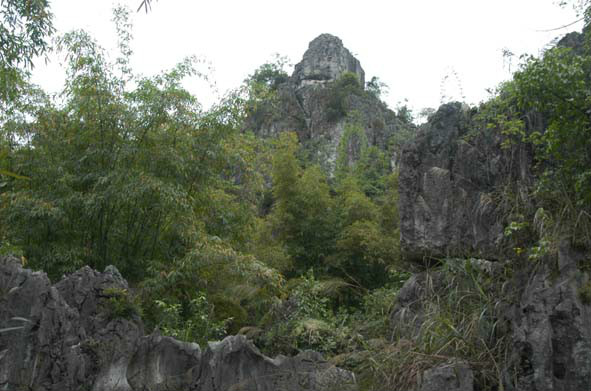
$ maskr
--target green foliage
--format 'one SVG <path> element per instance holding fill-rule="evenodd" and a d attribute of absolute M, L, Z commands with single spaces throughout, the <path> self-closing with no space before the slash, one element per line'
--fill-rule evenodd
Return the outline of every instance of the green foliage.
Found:
<path fill-rule="evenodd" d="M 102 290 L 103 303 L 101 303 L 102 307 L 106 312 L 109 319 L 123 318 L 128 319 L 139 316 L 142 312 L 140 305 L 137 302 L 135 298 L 133 298 L 127 289 L 110 287 Z"/>
<path fill-rule="evenodd" d="M 362 190 L 356 178 L 350 175 L 343 179 L 338 190 L 337 205 L 339 216 L 339 229 L 336 240 L 334 252 L 329 259 L 329 263 L 334 273 L 362 289 L 372 289 L 383 285 L 388 279 L 387 269 L 395 264 L 398 258 L 398 236 L 394 235 L 382 226 L 379 216 L 379 208 Z"/>
<path fill-rule="evenodd" d="M 228 319 L 219 321 L 213 320 L 213 307 L 208 301 L 204 293 L 198 292 L 193 299 L 190 300 L 185 308 L 179 303 L 170 304 L 162 300 L 155 300 L 156 307 L 158 311 L 158 327 L 162 334 L 174 337 L 180 340 L 185 341 L 195 342 L 203 346 L 210 340 L 217 340 L 223 337 L 226 333 L 226 326 Z"/>
<path fill-rule="evenodd" d="M 55 106 L 43 99 L 31 116 L 16 115 L 1 128 L 7 140 L 18 138 L 27 142 L 6 149 L 10 156 L 10 171 L 29 177 L 28 181 L 11 181 L 10 187 L 1 192 L 0 215 L 5 224 L 4 239 L 23 250 L 33 268 L 42 268 L 54 278 L 86 264 L 101 269 L 110 264 L 116 265 L 128 279 L 138 281 L 146 276 L 146 265 L 153 260 L 161 262 L 183 257 L 203 234 L 211 234 L 235 244 L 245 241 L 244 234 L 254 223 L 258 194 L 262 187 L 262 174 L 255 173 L 261 147 L 248 135 L 240 135 L 228 119 L 226 107 L 216 107 L 204 114 L 196 99 L 181 86 L 183 78 L 197 73 L 193 59 L 187 59 L 169 71 L 150 78 L 133 76 L 127 67 L 130 33 L 125 11 L 118 11 L 116 15 L 122 53 L 116 64 L 122 71 L 120 76 L 115 76 L 114 65 L 108 62 L 101 49 L 85 32 L 71 32 L 60 39 L 60 47 L 66 52 L 69 64 L 64 106 Z"/>
<path fill-rule="evenodd" d="M 342 349 L 349 337 L 348 327 L 339 322 L 332 309 L 331 300 L 335 293 L 347 285 L 340 280 L 316 280 L 312 269 L 300 278 L 292 280 L 292 286 L 289 293 L 289 299 L 275 306 L 267 317 L 267 327 L 257 340 L 257 344 L 266 352 L 273 355 L 280 353 L 289 354 L 310 349 L 327 353 L 333 353 Z"/>
<path fill-rule="evenodd" d="M 297 140 L 294 133 L 282 133 L 278 141 L 277 150 L 273 157 L 272 177 L 273 181 L 273 194 L 275 201 L 274 208 L 270 218 L 273 229 L 279 239 L 285 244 L 287 252 L 293 260 L 297 272 L 301 273 L 312 267 L 322 268 L 326 256 L 330 253 L 332 244 L 334 240 L 334 208 L 325 175 L 316 165 L 303 170 L 300 166 L 296 157 L 297 147 Z"/>
<path fill-rule="evenodd" d="M 525 190 L 519 188 L 518 193 L 527 192 L 527 208 L 508 206 L 508 232 L 516 232 L 517 224 L 531 225 L 531 229 L 523 230 L 511 238 L 521 238 L 515 249 L 518 253 L 527 253 L 530 259 L 540 259 L 544 254 L 557 248 L 558 243 L 567 238 L 577 246 L 591 247 L 591 131 L 591 117 L 588 112 L 591 102 L 591 87 L 588 70 L 591 66 L 590 48 L 586 45 L 581 52 L 558 47 L 548 50 L 539 58 L 524 56 L 520 70 L 515 73 L 513 80 L 503 84 L 495 98 L 485 104 L 480 110 L 479 117 L 486 125 L 486 133 L 493 135 L 497 132 L 503 136 L 501 146 L 511 158 L 525 155 L 528 150 L 534 152 L 536 181 Z M 544 230 L 534 230 L 534 220 L 539 211 L 544 211 Z M 522 198 L 503 195 L 503 200 Z"/>
<path fill-rule="evenodd" d="M 502 296 L 501 291 L 503 276 L 501 271 L 489 270 L 477 260 L 447 260 L 442 269 L 432 271 L 427 277 L 418 330 L 412 330 L 412 335 L 408 335 L 408 325 L 400 324 L 394 326 L 395 335 L 392 341 L 375 346 L 367 345 L 368 350 L 362 354 L 363 358 L 355 368 L 365 389 L 376 390 L 393 387 L 411 389 L 425 369 L 456 359 L 469 363 L 476 370 L 475 381 L 475 388 L 483 390 L 495 390 L 502 382 L 501 363 L 505 362 L 510 343 L 501 330 L 506 327 L 501 307 Z"/>
<path fill-rule="evenodd" d="M 391 171 L 390 164 L 384 151 L 375 146 L 369 146 L 365 131 L 360 125 L 353 123 L 347 123 L 338 145 L 335 169 L 335 178 L 338 184 L 342 179 L 348 175 L 353 175 L 361 185 L 364 191 L 369 197 L 374 198 L 382 194 L 385 186 L 384 179 Z"/>
<path fill-rule="evenodd" d="M 374 96 L 375 98 L 380 99 L 382 96 L 387 94 L 389 88 L 387 84 L 383 82 L 377 77 L 373 76 L 370 81 L 366 82 L 366 92 Z"/>
<path fill-rule="evenodd" d="M 48 51 L 49 47 L 48 39 L 54 31 L 53 24 L 53 16 L 50 11 L 48 0 L 25 1 L 19 0 L 4 0 L 2 4 L 2 10 L 0 20 L 0 110 L 4 109 L 4 104 L 15 100 L 20 94 L 27 76 L 27 71 L 32 69 L 34 57 L 41 56 Z"/>
<path fill-rule="evenodd" d="M 251 75 L 245 80 L 243 89 L 245 113 L 256 128 L 262 125 L 267 118 L 275 118 L 281 111 L 281 104 L 278 93 L 278 87 L 287 81 L 288 75 L 284 69 L 288 62 L 287 58 L 276 55 L 274 61 L 263 64 Z"/>
<path fill-rule="evenodd" d="M 362 96 L 364 92 L 358 77 L 355 73 L 349 72 L 345 72 L 336 80 L 327 86 L 327 94 L 328 98 L 326 112 L 326 118 L 330 121 L 335 122 L 345 117 L 349 111 L 349 99 L 351 95 L 355 95 Z"/>
<path fill-rule="evenodd" d="M 347 123 L 342 134 L 337 151 L 335 174 L 337 180 L 353 171 L 356 164 L 366 152 L 368 148 L 368 141 L 363 127 L 359 125 L 351 123 Z"/>
<path fill-rule="evenodd" d="M 246 325 L 256 323 L 269 309 L 277 296 L 282 293 L 284 284 L 283 276 L 252 256 L 239 253 L 216 237 L 197 242 L 194 249 L 181 258 L 154 263 L 150 267 L 150 276 L 142 284 L 142 294 L 147 321 L 152 326 L 158 325 L 162 315 L 163 306 L 157 306 L 157 300 L 164 302 L 168 308 L 179 308 L 182 326 L 191 320 L 193 328 L 203 327 L 196 319 L 190 320 L 195 313 L 193 301 L 197 300 L 200 306 L 204 306 L 202 296 L 206 297 L 208 304 L 207 320 L 214 324 L 224 324 L 224 329 L 237 330 Z M 174 322 L 167 325 L 177 331 L 193 335 L 191 329 L 183 329 L 180 325 L 173 326 Z M 249 314 L 247 319 L 243 313 Z"/>

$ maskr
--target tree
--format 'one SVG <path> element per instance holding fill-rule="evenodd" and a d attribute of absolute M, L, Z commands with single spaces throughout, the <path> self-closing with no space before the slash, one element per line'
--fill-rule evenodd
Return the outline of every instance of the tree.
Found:
<path fill-rule="evenodd" d="M 42 268 L 54 278 L 86 264 L 99 269 L 109 264 L 115 264 L 127 278 L 136 281 L 146 277 L 149 262 L 175 259 L 190 251 L 201 236 L 214 235 L 234 243 L 239 242 L 255 212 L 255 207 L 238 207 L 236 203 L 241 196 L 235 192 L 235 174 L 239 170 L 242 183 L 250 183 L 252 169 L 248 160 L 242 159 L 249 154 L 238 142 L 236 148 L 229 148 L 226 141 L 239 132 L 223 118 L 224 109 L 215 108 L 204 114 L 196 99 L 181 86 L 183 78 L 195 73 L 192 59 L 187 59 L 172 69 L 154 77 L 135 77 L 127 71 L 119 75 L 115 65 L 123 65 L 130 51 L 124 50 L 123 59 L 115 64 L 108 62 L 100 47 L 84 32 L 72 32 L 60 38 L 60 47 L 66 52 L 69 63 L 63 106 L 57 106 L 48 101 L 38 107 L 35 113 L 2 127 L 3 134 L 20 138 L 22 144 L 8 151 L 12 170 L 31 179 L 27 181 L 16 181 L 1 195 L 0 216 L 7 241 L 20 247 L 34 268 Z M 120 36 L 125 40 L 125 12 L 117 11 L 120 16 Z M 27 129 L 22 134 L 14 133 L 19 129 Z M 131 76 L 134 83 L 125 84 Z"/>
<path fill-rule="evenodd" d="M 311 166 L 304 170 L 300 166 L 296 156 L 298 145 L 296 133 L 286 132 L 280 135 L 277 150 L 273 158 L 273 168 L 272 172 L 274 204 L 273 211 L 270 217 L 273 230 L 285 245 L 288 253 L 293 260 L 297 275 L 302 274 L 312 267 L 322 271 L 325 267 L 325 260 L 332 248 L 335 233 L 334 208 L 325 174 L 316 166 Z"/>
<path fill-rule="evenodd" d="M 18 0 L 4 0 L 2 4 L 0 31 L 0 99 L 5 102 L 13 101 L 18 95 L 28 70 L 32 69 L 34 58 L 44 54 L 49 49 L 48 38 L 54 31 L 52 22 L 53 16 L 49 9 L 49 1 L 45 0 L 26 1 Z"/>
<path fill-rule="evenodd" d="M 374 76 L 366 83 L 366 91 L 370 94 L 374 96 L 379 99 L 384 95 L 386 95 L 389 89 L 388 85 L 380 80 L 378 77 Z"/>

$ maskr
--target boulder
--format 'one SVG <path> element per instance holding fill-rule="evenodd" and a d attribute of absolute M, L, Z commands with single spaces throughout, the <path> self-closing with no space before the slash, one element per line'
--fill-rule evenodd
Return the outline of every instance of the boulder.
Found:
<path fill-rule="evenodd" d="M 0 334 L 0 389 L 7 390 L 19 389 L 50 390 L 77 390 L 84 386 L 92 385 L 92 391 L 130 391 L 126 378 L 127 362 L 134 349 L 136 339 L 143 333 L 142 322 L 137 318 L 111 318 L 103 305 L 102 296 L 105 288 L 125 290 L 127 286 L 113 267 L 102 274 L 85 267 L 53 287 L 45 274 L 23 269 L 19 259 L 8 257 L 0 257 L 0 291 L 2 295 L 0 303 L 0 324 L 3 330 Z"/>
<path fill-rule="evenodd" d="M 157 333 L 140 338 L 135 352 L 130 361 L 127 371 L 127 379 L 133 390 L 170 391 L 188 389 L 194 379 L 199 378 L 201 361 L 201 351 L 199 346 L 194 343 L 182 342 L 170 337 L 162 336 Z"/>

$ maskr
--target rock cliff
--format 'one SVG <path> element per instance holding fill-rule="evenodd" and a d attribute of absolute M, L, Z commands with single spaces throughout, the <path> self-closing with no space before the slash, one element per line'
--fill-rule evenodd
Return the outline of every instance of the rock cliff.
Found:
<path fill-rule="evenodd" d="M 511 218 L 506 204 L 508 193 L 520 198 L 523 203 L 532 198 L 518 193 L 534 181 L 532 151 L 523 143 L 510 148 L 502 148 L 503 137 L 500 133 L 479 129 L 474 119 L 474 111 L 458 102 L 442 105 L 419 131 L 416 138 L 405 146 L 401 157 L 400 180 L 401 246 L 405 258 L 423 266 L 431 264 L 433 260 L 445 260 L 447 266 L 456 261 L 449 258 L 483 258 L 475 263 L 486 268 L 486 280 L 495 296 L 495 331 L 497 337 L 508 339 L 507 357 L 497 362 L 498 377 L 506 390 L 533 391 L 591 390 L 591 286 L 588 262 L 590 255 L 565 244 L 535 261 L 520 258 L 508 245 L 504 230 Z M 413 275 L 398 293 L 391 317 L 393 332 L 409 339 L 418 338 L 427 317 L 426 309 L 438 305 L 438 299 L 450 295 L 444 272 L 436 269 Z M 538 114 L 525 115 L 528 130 L 543 130 L 544 123 Z M 427 387 L 447 378 L 432 379 L 433 372 L 425 371 L 430 380 L 423 384 Z M 580 36 L 574 35 L 569 38 L 572 45 Z M 472 259 L 471 266 L 467 270 L 476 270 Z"/>
<path fill-rule="evenodd" d="M 441 106 L 420 130 L 416 138 L 405 146 L 401 158 L 400 177 L 401 245 L 404 257 L 409 260 L 419 262 L 432 258 L 473 256 L 489 259 L 503 258 L 503 231 L 505 223 L 500 188 L 509 181 L 526 183 L 531 180 L 532 157 L 526 147 L 508 151 L 501 148 L 502 137 L 494 132 L 481 132 L 475 129 L 470 108 L 459 103 L 450 103 Z M 539 126 L 533 120 L 530 126 Z"/>
<path fill-rule="evenodd" d="M 262 355 L 255 346 L 243 336 L 230 336 L 220 342 L 211 344 L 202 352 L 198 345 L 155 334 L 145 335 L 141 318 L 135 312 L 127 300 L 127 283 L 113 266 L 101 273 L 85 267 L 52 285 L 44 273 L 23 269 L 20 260 L 10 257 L 0 257 L 0 390 L 70 391 L 79 390 L 108 391 L 170 391 L 189 390 L 212 391 L 244 390 L 259 391 L 284 390 L 356 390 L 353 373 L 335 367 L 324 360 L 319 353 L 306 352 L 294 357 L 280 356 L 274 359 Z"/>

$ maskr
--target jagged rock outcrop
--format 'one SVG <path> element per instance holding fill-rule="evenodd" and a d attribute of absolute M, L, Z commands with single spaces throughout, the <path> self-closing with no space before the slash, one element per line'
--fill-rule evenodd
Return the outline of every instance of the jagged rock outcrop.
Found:
<path fill-rule="evenodd" d="M 438 110 L 421 129 L 415 140 L 405 146 L 401 157 L 400 176 L 401 245 L 403 254 L 406 259 L 419 262 L 432 258 L 473 256 L 488 259 L 498 259 L 503 256 L 502 247 L 504 223 L 499 194 L 500 186 L 509 180 L 527 183 L 531 177 L 530 171 L 532 163 L 531 154 L 524 148 L 506 151 L 501 148 L 502 137 L 494 132 L 473 132 L 472 114 L 470 108 L 459 103 L 450 103 L 441 106 Z M 530 126 L 537 126 L 533 117 Z"/>
<path fill-rule="evenodd" d="M 77 390 L 92 386 L 92 391 L 131 391 L 126 379 L 126 370 L 129 358 L 135 348 L 136 341 L 143 333 L 142 321 L 134 315 L 128 319 L 116 318 L 103 306 L 109 298 L 109 290 L 123 292 L 128 286 L 114 267 L 108 268 L 103 274 L 86 267 L 67 277 L 54 286 L 44 273 L 22 269 L 19 259 L 1 256 L 0 261 L 0 348 L 0 390 L 30 389 L 42 391 L 47 390 Z"/>
<path fill-rule="evenodd" d="M 11 257 L 0 257 L 0 390 L 70 391 L 79 390 L 106 391 L 171 391 L 175 390 L 224 391 L 235 389 L 258 391 L 277 390 L 356 390 L 353 373 L 337 368 L 323 360 L 319 353 L 304 353 L 294 357 L 281 357 L 271 359 L 263 355 L 243 336 L 228 337 L 224 341 L 211 345 L 202 353 L 197 344 L 182 342 L 155 334 L 145 336 L 142 322 L 127 299 L 127 283 L 113 266 L 100 273 L 86 266 L 52 286 L 46 274 L 23 269 L 19 259 Z"/>
<path fill-rule="evenodd" d="M 137 346 L 127 368 L 127 379 L 130 386 L 133 390 L 170 391 L 188 389 L 194 379 L 199 379 L 202 357 L 202 353 L 199 346 L 194 343 L 182 342 L 170 337 L 162 336 L 157 333 L 142 337 L 138 341 Z"/>
<path fill-rule="evenodd" d="M 220 342 L 210 344 L 203 356 L 200 377 L 192 389 L 201 390 L 225 390 L 236 389 L 250 391 L 269 391 L 282 390 L 286 391 L 309 390 L 332 390 L 346 391 L 356 389 L 354 377 L 352 373 L 335 367 L 324 360 L 319 353 L 311 352 L 301 353 L 294 357 L 278 356 L 273 360 L 261 354 L 245 336 L 239 335 L 233 337 L 229 337 Z"/>
<path fill-rule="evenodd" d="M 532 152 L 522 143 L 509 148 L 500 148 L 504 137 L 498 132 L 477 131 L 471 110 L 457 102 L 442 106 L 419 132 L 417 138 L 405 147 L 402 156 L 400 177 L 401 244 L 405 258 L 424 265 L 434 258 L 446 258 L 446 267 L 453 264 L 449 257 L 477 256 L 488 261 L 478 261 L 492 273 L 489 281 L 496 297 L 495 334 L 507 340 L 507 357 L 497 360 L 499 375 L 506 390 L 531 391 L 563 391 L 591 389 L 591 283 L 588 252 L 576 251 L 567 244 L 537 260 L 527 260 L 507 251 L 503 230 L 509 221 L 502 203 L 506 196 L 504 188 L 519 192 L 521 184 L 527 189 L 534 179 L 532 173 Z M 439 293 L 439 298 L 447 297 L 448 291 L 443 272 L 437 269 L 412 276 L 399 291 L 391 316 L 392 330 L 405 338 L 420 337 L 421 328 L 429 319 L 425 309 L 438 305 L 431 292 Z M 544 124 L 539 115 L 525 115 L 527 130 L 543 130 Z M 520 202 L 527 202 L 528 197 L 522 197 Z"/>
<path fill-rule="evenodd" d="M 356 74 L 362 86 L 365 86 L 365 73 L 359 61 L 344 47 L 342 42 L 338 37 L 328 34 L 322 34 L 310 42 L 307 52 L 304 53 L 302 61 L 296 65 L 292 78 L 298 88 L 336 80 L 345 72 L 350 72 Z"/>
<path fill-rule="evenodd" d="M 338 146 L 347 123 L 353 123 L 362 127 L 365 131 L 369 145 L 378 147 L 394 160 L 397 158 L 390 141 L 395 133 L 408 129 L 414 129 L 414 125 L 406 118 L 398 115 L 392 111 L 374 95 L 364 90 L 365 84 L 365 75 L 360 63 L 344 46 L 340 39 L 329 34 L 322 34 L 311 42 L 300 63 L 296 65 L 292 76 L 275 86 L 273 94 L 265 100 L 257 103 L 249 112 L 245 128 L 262 137 L 272 137 L 283 131 L 296 131 L 300 141 L 309 153 L 310 158 L 330 171 L 334 168 Z M 350 80 L 342 82 L 341 77 L 348 72 L 356 76 L 358 81 Z"/>

